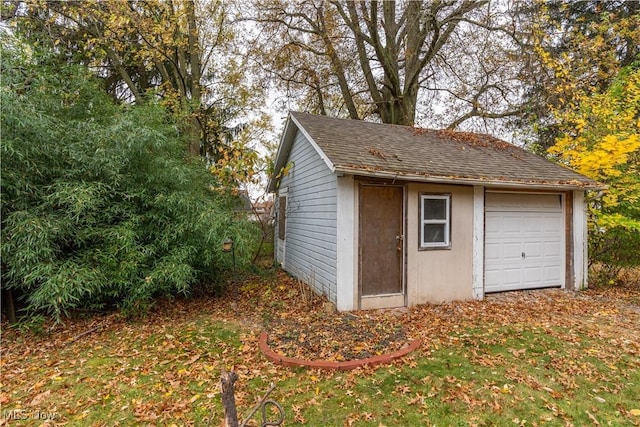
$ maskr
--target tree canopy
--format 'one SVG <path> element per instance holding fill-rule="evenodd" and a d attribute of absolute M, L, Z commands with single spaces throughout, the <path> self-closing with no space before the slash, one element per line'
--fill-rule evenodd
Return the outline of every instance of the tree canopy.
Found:
<path fill-rule="evenodd" d="M 527 96 L 529 108 L 519 126 L 532 126 L 538 143 L 542 149 L 548 149 L 559 135 L 562 125 L 558 119 L 558 112 L 576 109 L 580 99 L 586 94 L 597 92 L 602 93 L 614 82 L 622 69 L 637 61 L 640 53 L 640 3 L 624 1 L 597 1 L 565 2 L 556 1 L 542 3 L 524 4 L 520 12 L 528 22 L 532 32 L 530 49 L 533 53 L 533 61 L 525 78 L 529 81 Z"/>
<path fill-rule="evenodd" d="M 242 56 L 234 54 L 238 36 L 224 1 L 195 2 L 190 0 L 162 1 L 148 1 L 68 2 L 46 1 L 28 1 L 14 11 L 16 30 L 33 44 L 50 46 L 62 63 L 85 64 L 101 80 L 107 93 L 120 102 L 140 104 L 157 99 L 177 117 L 177 121 L 189 137 L 186 141 L 191 151 L 204 156 L 219 178 L 232 177 L 241 181 L 250 180 L 255 172 L 258 156 L 253 145 L 247 143 L 247 134 L 254 134 L 264 121 L 261 117 L 252 118 L 262 94 L 261 87 L 254 85 L 243 72 Z M 226 165 L 236 160 L 238 164 L 233 175 L 226 172 Z"/>
<path fill-rule="evenodd" d="M 578 100 L 578 108 L 564 111 L 560 118 L 563 132 L 549 151 L 577 171 L 609 185 L 609 191 L 603 198 L 600 207 L 601 213 L 599 220 L 601 225 L 622 227 L 640 232 L 640 128 L 639 124 L 640 108 L 640 68 L 623 68 L 623 70 L 604 92 L 585 95 Z"/>
<path fill-rule="evenodd" d="M 522 107 L 519 103 L 520 86 L 517 82 L 518 68 L 510 59 L 520 46 L 514 41 L 518 30 L 506 21 L 507 13 L 484 0 L 473 1 L 437 2 L 418 1 L 350 2 L 336 0 L 291 2 L 275 0 L 256 1 L 255 20 L 262 30 L 256 40 L 262 66 L 282 88 L 299 97 L 303 108 L 320 114 L 345 115 L 353 119 L 375 116 L 384 123 L 411 125 L 415 123 L 417 112 L 427 110 L 433 102 L 447 108 L 440 99 L 445 96 L 449 105 L 456 104 L 456 109 L 446 109 L 451 114 L 445 124 L 453 128 L 472 118 L 503 118 L 522 113 Z"/>

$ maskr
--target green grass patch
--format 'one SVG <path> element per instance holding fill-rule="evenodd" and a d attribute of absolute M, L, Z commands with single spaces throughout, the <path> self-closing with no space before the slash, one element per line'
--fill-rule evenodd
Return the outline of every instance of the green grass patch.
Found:
<path fill-rule="evenodd" d="M 282 404 L 286 412 L 285 426 L 388 426 L 407 425 L 436 426 L 591 425 L 597 422 L 603 425 L 639 425 L 640 417 L 632 412 L 640 406 L 640 364 L 636 342 L 610 333 L 605 335 L 589 325 L 578 324 L 570 328 L 555 324 L 486 322 L 452 327 L 403 360 L 389 366 L 344 372 L 329 372 L 276 366 L 266 360 L 257 349 L 257 332 L 244 323 L 215 318 L 210 313 L 194 311 L 147 322 L 124 323 L 72 343 L 49 346 L 45 338 L 36 346 L 24 335 L 16 335 L 9 355 L 3 354 L 2 402 L 5 417 L 12 410 L 36 410 L 56 414 L 56 422 L 71 426 L 100 425 L 207 425 L 220 425 L 223 415 L 218 382 L 223 369 L 233 369 L 241 376 L 235 387 L 239 416 L 245 415 L 273 382 L 277 385 L 271 397 Z M 29 425 L 26 421 L 16 421 L 16 425 Z M 11 361 L 19 354 L 20 363 Z"/>
<path fill-rule="evenodd" d="M 402 419 L 402 425 L 466 426 L 561 425 L 569 423 L 576 425 L 590 425 L 597 421 L 604 424 L 623 425 L 633 422 L 626 412 L 638 405 L 637 396 L 640 392 L 640 376 L 637 359 L 622 356 L 613 366 L 586 351 L 595 343 L 579 334 L 573 336 L 581 340 L 577 347 L 568 346 L 560 330 L 545 331 L 521 326 L 480 329 L 466 329 L 449 337 L 450 344 L 417 354 L 408 362 L 398 366 L 384 367 L 371 372 L 326 374 L 299 372 L 294 378 L 278 384 L 280 402 L 287 402 L 292 410 L 288 425 L 321 425 L 394 426 Z M 625 372 L 625 378 L 619 377 L 618 372 Z"/>

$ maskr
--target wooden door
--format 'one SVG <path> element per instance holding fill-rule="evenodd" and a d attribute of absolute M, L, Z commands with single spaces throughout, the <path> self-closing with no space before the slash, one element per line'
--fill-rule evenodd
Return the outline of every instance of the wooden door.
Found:
<path fill-rule="evenodd" d="M 360 296 L 364 297 L 369 296 L 397 294 L 403 294 L 403 269 L 404 249 L 403 226 L 403 202 L 404 198 L 403 187 L 397 186 L 390 186 L 368 185 L 362 184 L 360 188 L 359 203 L 359 258 Z"/>

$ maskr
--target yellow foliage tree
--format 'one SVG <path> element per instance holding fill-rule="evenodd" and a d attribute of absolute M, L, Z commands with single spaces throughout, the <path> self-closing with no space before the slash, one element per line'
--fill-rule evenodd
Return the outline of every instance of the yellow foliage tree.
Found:
<path fill-rule="evenodd" d="M 538 86 L 536 102 L 540 103 L 534 127 L 540 136 L 539 144 L 547 149 L 550 156 L 559 162 L 607 185 L 606 193 L 588 195 L 590 214 L 589 252 L 592 269 L 592 282 L 615 283 L 622 268 L 640 265 L 640 111 L 640 9 L 636 2 L 621 2 L 588 0 L 580 2 L 539 2 L 532 10 L 537 14 L 532 26 L 538 71 L 534 78 Z"/>
<path fill-rule="evenodd" d="M 576 109 L 556 110 L 556 119 L 561 123 L 562 133 L 549 151 L 561 161 L 581 173 L 608 185 L 609 189 L 597 206 L 596 216 L 598 227 L 622 227 L 628 230 L 640 231 L 640 69 L 624 69 L 610 87 L 604 93 L 589 93 L 585 91 L 574 97 Z"/>
<path fill-rule="evenodd" d="M 533 128 L 538 138 L 539 148 L 547 149 L 556 142 L 559 134 L 569 134 L 580 131 L 582 124 L 579 120 L 566 120 L 575 118 L 575 112 L 581 109 L 585 98 L 595 95 L 602 97 L 615 82 L 623 69 L 632 70 L 640 57 L 640 3 L 594 0 L 586 0 L 578 2 L 525 2 L 524 9 L 530 13 L 531 39 L 536 56 L 525 78 L 533 86 L 528 94 Z"/>

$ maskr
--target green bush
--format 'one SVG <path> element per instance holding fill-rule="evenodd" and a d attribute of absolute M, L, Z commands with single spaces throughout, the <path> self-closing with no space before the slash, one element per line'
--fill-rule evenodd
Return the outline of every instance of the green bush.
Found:
<path fill-rule="evenodd" d="M 186 294 L 195 283 L 220 283 L 220 273 L 231 269 L 231 259 L 220 251 L 221 241 L 230 236 L 237 242 L 238 264 L 243 265 L 251 254 L 241 249 L 251 244 L 253 229 L 234 213 L 237 199 L 218 188 L 200 159 L 187 154 L 187 143 L 169 114 L 153 102 L 143 106 L 116 106 L 101 90 L 97 81 L 81 68 L 48 64 L 46 54 L 38 57 L 27 50 L 3 46 L 1 99 L 2 161 L 1 189 L 2 193 L 2 287 L 13 290 L 22 297 L 30 313 L 47 313 L 58 319 L 70 309 L 117 306 L 133 312 L 161 294 Z"/>
<path fill-rule="evenodd" d="M 590 230 L 589 242 L 590 260 L 591 267 L 589 276 L 591 284 L 598 286 L 607 285 L 618 284 L 620 272 L 626 269 L 631 269 L 640 267 L 640 236 L 635 230 L 628 230 L 621 227 L 616 227 L 606 230 Z"/>

